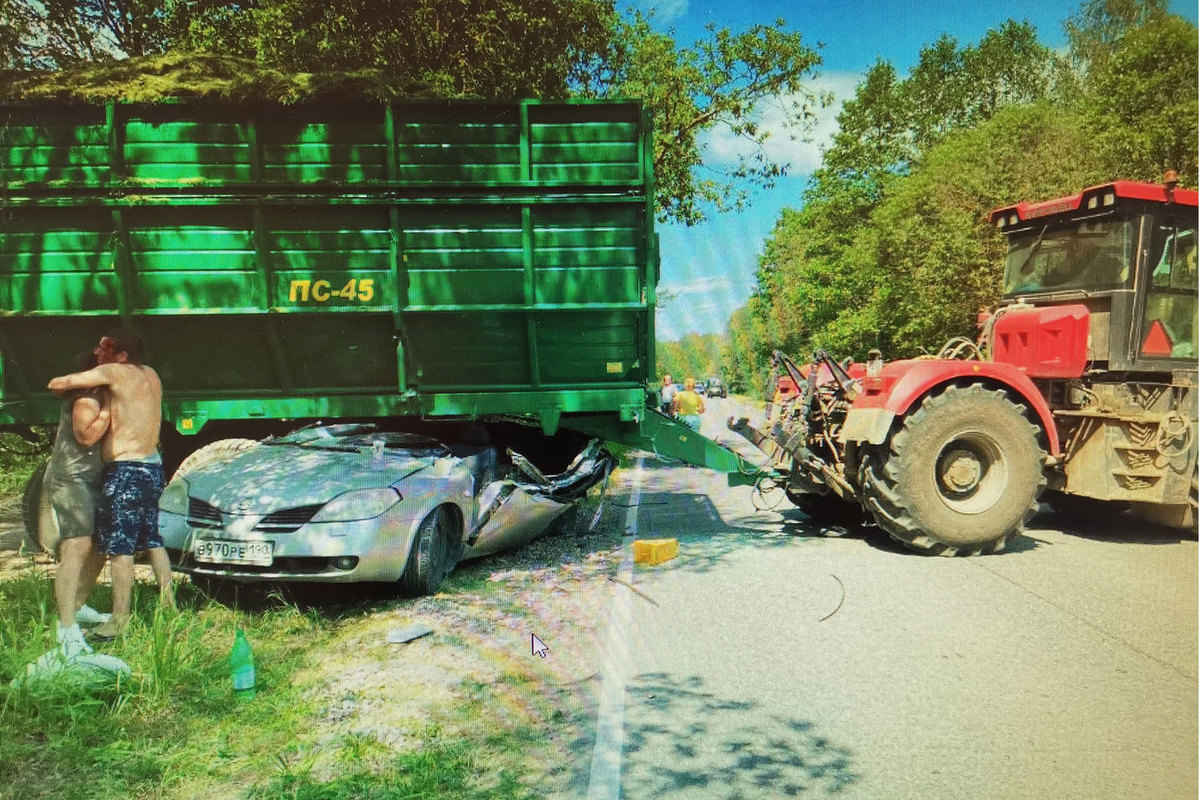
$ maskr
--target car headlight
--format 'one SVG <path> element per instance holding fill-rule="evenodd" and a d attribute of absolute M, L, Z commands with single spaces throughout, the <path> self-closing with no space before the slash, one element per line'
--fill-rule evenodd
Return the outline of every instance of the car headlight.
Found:
<path fill-rule="evenodd" d="M 370 519 L 381 515 L 402 499 L 401 493 L 392 488 L 357 490 L 339 495 L 329 502 L 312 518 L 311 522 L 340 522 Z"/>
<path fill-rule="evenodd" d="M 160 510 L 181 515 L 187 515 L 189 510 L 189 500 L 190 486 L 184 478 L 177 478 L 167 485 L 159 499 L 158 504 Z"/>

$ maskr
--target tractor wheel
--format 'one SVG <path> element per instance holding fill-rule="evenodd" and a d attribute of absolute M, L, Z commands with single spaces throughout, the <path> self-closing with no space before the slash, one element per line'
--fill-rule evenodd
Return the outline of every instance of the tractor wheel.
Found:
<path fill-rule="evenodd" d="M 909 548 L 934 555 L 973 555 L 997 552 L 1022 531 L 1027 520 L 1037 511 L 1037 501 L 1046 483 L 1043 471 L 1044 452 L 1038 441 L 1039 432 L 1020 407 L 1011 402 L 1003 392 L 974 384 L 964 387 L 951 386 L 938 395 L 928 397 L 904 419 L 887 444 L 864 453 L 862 472 L 867 505 L 881 528 Z"/>
<path fill-rule="evenodd" d="M 22 519 L 25 531 L 27 545 L 32 552 L 41 552 L 54 553 L 54 548 L 47 549 L 42 544 L 40 518 L 42 514 L 43 490 L 44 477 L 49 463 L 47 459 L 35 469 L 26 483 L 22 495 Z"/>
<path fill-rule="evenodd" d="M 449 515 L 441 508 L 437 508 L 423 520 L 412 543 L 404 571 L 399 580 L 400 590 L 410 596 L 428 595 L 436 592 L 442 580 L 453 568 L 457 560 L 456 556 Z"/>
<path fill-rule="evenodd" d="M 834 494 L 821 495 L 814 493 L 785 489 L 786 498 L 803 512 L 814 523 L 820 525 L 858 525 L 864 521 L 860 506 L 846 501 Z"/>
<path fill-rule="evenodd" d="M 221 461 L 231 460 L 241 453 L 258 446 L 259 442 L 255 440 L 243 438 L 230 438 L 215 441 L 201 447 L 190 454 L 182 461 L 173 474 L 172 479 L 182 476 L 200 467 Z"/>

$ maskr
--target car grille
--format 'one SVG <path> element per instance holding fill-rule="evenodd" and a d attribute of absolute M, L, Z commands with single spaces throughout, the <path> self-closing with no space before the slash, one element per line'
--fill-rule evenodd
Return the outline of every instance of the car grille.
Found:
<path fill-rule="evenodd" d="M 191 528 L 216 529 L 222 529 L 224 525 L 223 517 L 221 511 L 210 504 L 193 497 L 189 497 L 188 524 Z"/>
<path fill-rule="evenodd" d="M 269 533 L 292 533 L 312 519 L 324 504 L 315 504 L 276 511 L 266 516 L 255 526 L 254 530 Z"/>

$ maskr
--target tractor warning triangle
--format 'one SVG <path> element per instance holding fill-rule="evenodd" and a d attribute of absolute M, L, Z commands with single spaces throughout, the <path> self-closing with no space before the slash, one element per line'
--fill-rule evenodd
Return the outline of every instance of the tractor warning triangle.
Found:
<path fill-rule="evenodd" d="M 1168 356 L 1172 355 L 1173 342 L 1161 320 L 1154 320 L 1150 326 L 1141 348 L 1141 354 L 1148 356 Z"/>

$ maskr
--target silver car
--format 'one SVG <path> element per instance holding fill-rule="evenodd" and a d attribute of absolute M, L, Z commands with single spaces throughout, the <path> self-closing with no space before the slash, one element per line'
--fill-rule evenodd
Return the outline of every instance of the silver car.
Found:
<path fill-rule="evenodd" d="M 493 446 L 448 446 L 428 437 L 377 430 L 369 425 L 312 426 L 279 438 L 273 438 L 176 476 L 166 487 L 159 504 L 160 531 L 174 568 L 182 572 L 244 581 L 395 582 L 412 595 L 433 592 L 458 561 L 518 546 L 536 537 L 576 499 L 609 474 L 616 460 L 595 440 L 559 475 L 545 476 L 520 455 L 510 452 L 506 464 Z"/>

